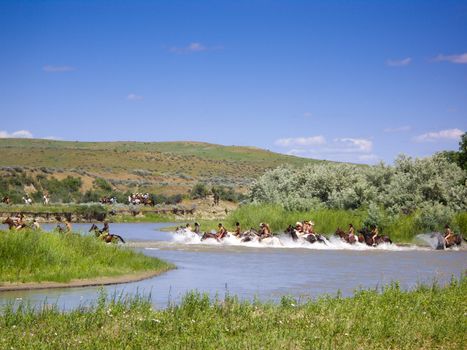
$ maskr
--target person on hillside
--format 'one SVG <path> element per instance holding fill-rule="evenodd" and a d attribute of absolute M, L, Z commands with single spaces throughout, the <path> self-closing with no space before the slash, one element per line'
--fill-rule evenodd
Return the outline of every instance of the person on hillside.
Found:
<path fill-rule="evenodd" d="M 375 224 L 371 226 L 371 230 L 373 245 L 376 245 L 376 238 L 378 237 L 379 233 L 378 229 Z"/>
<path fill-rule="evenodd" d="M 454 233 L 453 232 L 448 224 L 446 224 L 445 227 L 445 231 L 444 236 L 445 244 L 448 244 L 451 237 L 454 237 Z"/>
<path fill-rule="evenodd" d="M 196 234 L 200 234 L 201 232 L 199 223 L 195 222 L 194 225 L 194 231 Z"/>
<path fill-rule="evenodd" d="M 221 224 L 223 223 L 219 223 L 218 226 L 218 230 L 216 234 L 216 236 L 218 240 L 222 239 L 227 235 L 227 231 L 223 225 Z"/>

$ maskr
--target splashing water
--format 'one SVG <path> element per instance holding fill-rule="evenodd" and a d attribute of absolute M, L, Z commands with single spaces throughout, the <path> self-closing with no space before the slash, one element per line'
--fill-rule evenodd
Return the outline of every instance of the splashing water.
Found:
<path fill-rule="evenodd" d="M 316 242 L 312 244 L 301 237 L 295 241 L 288 235 L 284 234 L 275 236 L 270 238 L 266 238 L 261 241 L 255 239 L 244 243 L 242 239 L 230 234 L 222 240 L 220 242 L 214 239 L 201 240 L 201 236 L 191 231 L 181 230 L 173 233 L 172 240 L 173 243 L 192 245 L 227 246 L 239 246 L 255 248 L 295 248 L 319 250 L 387 250 L 395 251 L 408 250 L 427 250 L 428 248 L 414 245 L 404 246 L 399 246 L 395 244 L 381 244 L 375 247 L 369 246 L 367 244 L 358 242 L 352 245 L 342 241 L 339 237 L 331 236 L 329 239 L 325 238 L 325 242 Z"/>
<path fill-rule="evenodd" d="M 445 249 L 444 240 L 444 238 L 442 234 L 438 232 L 434 232 L 430 233 L 418 234 L 416 237 L 417 240 L 423 244 L 437 250 L 441 250 Z"/>

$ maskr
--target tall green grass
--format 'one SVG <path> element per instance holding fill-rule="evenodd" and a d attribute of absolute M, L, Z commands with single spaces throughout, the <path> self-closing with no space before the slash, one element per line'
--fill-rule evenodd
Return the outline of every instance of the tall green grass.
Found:
<path fill-rule="evenodd" d="M 146 256 L 124 247 L 106 244 L 90 236 L 83 236 L 76 234 L 62 234 L 31 231 L 0 231 L 0 282 L 41 282 L 45 281 L 68 282 L 73 279 L 91 278 L 107 276 L 114 276 L 146 271 L 166 271 L 173 266 L 158 259 Z"/>
<path fill-rule="evenodd" d="M 35 310 L 22 304 L 17 309 L 11 305 L 6 307 L 0 320 L 0 349 L 29 349 L 34 348 L 75 349 L 436 349 L 465 349 L 467 326 L 465 321 L 467 305 L 467 280 L 464 276 L 460 281 L 453 280 L 446 288 L 422 286 L 411 292 L 401 291 L 397 284 L 390 285 L 381 292 L 374 290 L 358 291 L 353 298 L 325 297 L 302 303 L 284 296 L 279 304 L 255 302 L 243 302 L 227 295 L 223 300 L 210 300 L 208 296 L 192 293 L 186 295 L 181 305 L 158 311 L 152 309 L 149 301 L 140 297 L 125 299 L 114 298 L 107 302 L 103 294 L 94 307 L 78 309 L 67 313 L 54 308 Z"/>

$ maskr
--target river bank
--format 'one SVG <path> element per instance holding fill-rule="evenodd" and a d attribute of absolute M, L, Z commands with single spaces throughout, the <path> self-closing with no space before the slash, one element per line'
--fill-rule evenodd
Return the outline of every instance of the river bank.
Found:
<path fill-rule="evenodd" d="M 90 236 L 85 236 L 78 234 L 61 234 L 38 231 L 25 230 L 19 234 L 15 232 L 0 231 L 0 259 L 2 263 L 0 267 L 0 290 L 45 288 L 54 287 L 94 285 L 121 283 L 139 280 L 159 274 L 174 267 L 173 265 L 156 258 L 146 256 L 129 248 L 104 243 Z"/>
<path fill-rule="evenodd" d="M 103 293 L 93 306 L 67 312 L 51 307 L 35 310 L 24 305 L 5 306 L 0 323 L 0 348 L 42 348 L 46 343 L 49 348 L 78 348 L 82 349 L 121 348 L 183 348 L 202 349 L 281 348 L 308 349 L 312 348 L 383 349 L 391 348 L 398 349 L 431 348 L 458 349 L 464 346 L 466 329 L 464 320 L 467 304 L 465 299 L 458 296 L 467 294 L 467 280 L 464 276 L 460 281 L 453 280 L 446 288 L 420 286 L 411 292 L 404 292 L 394 283 L 382 291 L 374 290 L 359 291 L 352 298 L 332 297 L 322 297 L 316 300 L 303 302 L 284 296 L 278 304 L 258 302 L 242 302 L 228 294 L 222 299 L 212 299 L 194 292 L 187 294 L 179 306 L 173 305 L 164 310 L 154 310 L 150 302 L 142 297 L 122 298 L 109 298 Z"/>

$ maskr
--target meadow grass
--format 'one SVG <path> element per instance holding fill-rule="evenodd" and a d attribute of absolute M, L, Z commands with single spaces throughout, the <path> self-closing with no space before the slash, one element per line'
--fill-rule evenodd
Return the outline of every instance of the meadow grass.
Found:
<path fill-rule="evenodd" d="M 28 230 L 24 231 L 0 231 L 0 282 L 68 282 L 74 279 L 92 278 L 125 275 L 139 272 L 156 271 L 164 272 L 174 266 L 156 258 L 146 256 L 131 249 L 111 244 L 106 244 L 92 236 L 84 236 L 77 234 L 63 234 L 42 232 Z"/>
<path fill-rule="evenodd" d="M 241 301 L 228 295 L 223 299 L 210 300 L 208 296 L 193 292 L 186 295 L 180 305 L 172 305 L 163 310 L 152 310 L 149 300 L 141 297 L 107 299 L 103 293 L 96 304 L 90 308 L 79 308 L 70 312 L 59 311 L 56 307 L 36 310 L 24 304 L 19 306 L 9 305 L 3 308 L 0 320 L 0 348 L 9 349 L 63 349 L 67 348 L 94 349 L 275 349 L 465 349 L 467 329 L 465 318 L 467 310 L 467 279 L 465 275 L 460 281 L 454 280 L 445 288 L 421 286 L 410 292 L 403 292 L 395 282 L 381 291 L 373 290 L 357 291 L 353 297 L 347 298 L 325 296 L 318 299 L 300 303 L 289 297 L 283 297 L 280 303 L 269 303 Z"/>

